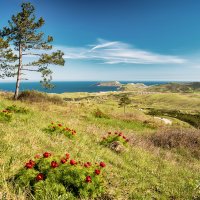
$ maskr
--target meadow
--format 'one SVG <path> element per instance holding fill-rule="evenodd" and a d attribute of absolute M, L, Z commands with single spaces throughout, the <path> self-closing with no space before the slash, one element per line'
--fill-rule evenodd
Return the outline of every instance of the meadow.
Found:
<path fill-rule="evenodd" d="M 26 164 L 26 163 L 37 155 L 41 155 L 45 152 L 49 152 L 54 156 L 60 156 L 64 154 L 69 153 L 72 158 L 78 162 L 105 163 L 106 167 L 102 173 L 103 188 L 104 192 L 96 197 L 85 197 L 80 194 L 76 195 L 75 199 L 106 199 L 104 200 L 143 199 L 147 200 L 156 199 L 161 200 L 175 199 L 179 200 L 200 199 L 200 132 L 198 128 L 189 123 L 174 116 L 168 116 L 164 111 L 178 110 L 183 114 L 199 114 L 200 98 L 200 93 L 183 94 L 177 93 L 167 93 L 138 94 L 130 92 L 81 93 L 45 94 L 34 92 L 30 92 L 24 93 L 18 101 L 12 101 L 12 93 L 1 92 L 0 98 L 0 121 L 0 199 L 46 199 L 74 199 L 68 194 L 61 194 L 45 191 L 42 196 L 36 195 L 27 188 L 16 187 L 13 178 Z M 108 134 L 121 133 L 127 140 L 127 145 L 122 146 L 122 150 L 118 151 L 110 146 L 101 144 Z M 71 137 L 58 131 L 54 134 L 45 131 L 52 122 L 59 126 L 58 124 L 76 131 L 75 135 Z M 131 98 L 131 104 L 126 106 L 126 114 L 118 104 L 120 97 L 125 93 Z M 158 112 L 156 116 L 163 117 L 171 120 L 173 125 L 168 125 L 148 113 L 150 109 L 158 110 L 161 109 L 164 113 Z M 90 182 L 90 179 L 85 180 Z"/>

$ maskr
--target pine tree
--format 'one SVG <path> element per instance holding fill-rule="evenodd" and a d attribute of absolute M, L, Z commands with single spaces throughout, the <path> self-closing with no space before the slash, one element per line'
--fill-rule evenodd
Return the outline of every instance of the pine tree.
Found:
<path fill-rule="evenodd" d="M 21 12 L 17 13 L 18 14 L 12 16 L 11 20 L 8 21 L 8 27 L 4 27 L 2 31 L 0 31 L 0 37 L 6 38 L 7 40 L 14 48 L 18 53 L 17 59 L 17 63 L 13 71 L 13 76 L 17 76 L 16 85 L 14 99 L 17 99 L 19 94 L 20 81 L 22 80 L 23 71 L 40 72 L 44 81 L 41 81 L 42 85 L 47 88 L 53 86 L 49 83 L 52 79 L 52 75 L 51 77 L 52 71 L 48 68 L 50 64 L 51 65 L 64 65 L 65 61 L 63 58 L 64 53 L 59 50 L 55 52 L 51 51 L 52 47 L 53 46 L 49 44 L 53 41 L 53 37 L 49 36 L 45 40 L 43 32 L 39 32 L 39 30 L 44 24 L 43 17 L 36 20 L 35 13 L 34 15 L 35 10 L 34 6 L 30 3 L 22 3 L 21 8 Z M 28 63 L 24 61 L 24 57 L 28 56 L 34 58 L 34 61 Z M 51 52 L 46 53 L 48 49 Z"/>
<path fill-rule="evenodd" d="M 131 102 L 131 101 L 127 95 L 126 94 L 124 95 L 120 98 L 119 105 L 119 106 L 124 108 L 124 112 L 125 114 L 125 110 L 126 106 L 130 104 Z"/>

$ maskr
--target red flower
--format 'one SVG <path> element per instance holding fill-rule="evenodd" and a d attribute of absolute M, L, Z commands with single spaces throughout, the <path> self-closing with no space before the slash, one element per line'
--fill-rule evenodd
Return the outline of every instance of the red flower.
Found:
<path fill-rule="evenodd" d="M 76 133 L 76 131 L 74 130 L 72 130 L 72 135 L 75 135 Z"/>
<path fill-rule="evenodd" d="M 63 164 L 66 163 L 66 159 L 61 159 L 61 163 Z"/>
<path fill-rule="evenodd" d="M 47 158 L 51 156 L 51 153 L 47 152 L 46 152 L 43 154 L 44 158 Z"/>
<path fill-rule="evenodd" d="M 122 133 L 119 133 L 118 136 L 122 136 Z"/>
<path fill-rule="evenodd" d="M 36 176 L 36 179 L 37 181 L 44 180 L 44 174 L 40 173 Z"/>
<path fill-rule="evenodd" d="M 84 167 L 88 168 L 90 166 L 86 163 L 84 163 Z"/>
<path fill-rule="evenodd" d="M 29 162 L 25 164 L 25 167 L 28 169 L 30 169 L 34 167 L 35 163 L 33 160 L 29 160 Z"/>
<path fill-rule="evenodd" d="M 76 163 L 76 161 L 74 160 L 70 160 L 70 164 L 73 165 L 77 164 Z"/>
<path fill-rule="evenodd" d="M 54 122 L 51 122 L 51 124 L 54 124 Z"/>
<path fill-rule="evenodd" d="M 35 159 L 39 159 L 40 157 L 40 155 L 38 154 L 34 156 Z"/>
<path fill-rule="evenodd" d="M 106 165 L 104 162 L 100 162 L 100 165 L 101 167 L 105 167 Z"/>
<path fill-rule="evenodd" d="M 111 133 L 112 132 L 108 132 L 109 136 Z"/>
<path fill-rule="evenodd" d="M 100 174 L 100 170 L 96 169 L 95 172 L 96 175 L 99 175 Z"/>
<path fill-rule="evenodd" d="M 69 159 L 70 158 L 70 154 L 68 152 L 66 155 L 66 159 Z"/>
<path fill-rule="evenodd" d="M 35 162 L 33 160 L 29 160 L 29 164 L 30 163 L 33 165 L 35 165 Z"/>
<path fill-rule="evenodd" d="M 91 176 L 86 176 L 86 181 L 87 183 L 92 182 Z"/>
<path fill-rule="evenodd" d="M 63 126 L 61 125 L 63 124 L 58 124 L 59 127 Z"/>
<path fill-rule="evenodd" d="M 87 162 L 87 163 L 90 167 L 92 165 L 91 162 Z"/>
<path fill-rule="evenodd" d="M 126 142 L 129 142 L 129 139 L 126 139 Z"/>
<path fill-rule="evenodd" d="M 105 138 L 107 137 L 103 137 L 103 140 L 107 139 Z"/>
<path fill-rule="evenodd" d="M 84 164 L 84 167 L 88 168 L 92 165 L 90 164 L 92 163 L 88 162 Z"/>
<path fill-rule="evenodd" d="M 59 166 L 57 162 L 56 161 L 52 161 L 51 163 L 51 167 L 54 168 L 58 167 Z"/>
<path fill-rule="evenodd" d="M 28 170 L 29 169 L 33 168 L 33 165 L 30 163 L 26 163 L 25 166 Z"/>
<path fill-rule="evenodd" d="M 124 137 L 123 135 L 123 139 L 126 139 L 125 135 Z"/>
<path fill-rule="evenodd" d="M 119 132 L 115 132 L 116 136 L 118 133 Z"/>

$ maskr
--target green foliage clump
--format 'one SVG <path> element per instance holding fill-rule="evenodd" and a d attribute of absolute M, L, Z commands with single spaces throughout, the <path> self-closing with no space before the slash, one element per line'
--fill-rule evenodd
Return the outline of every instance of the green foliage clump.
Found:
<path fill-rule="evenodd" d="M 76 197 L 87 198 L 94 198 L 100 196 L 104 190 L 103 169 L 107 165 L 103 162 L 92 164 L 89 162 L 84 163 L 80 162 L 70 159 L 70 155 L 68 153 L 62 158 L 51 156 L 51 153 L 45 152 L 42 157 L 40 155 L 36 155 L 34 160 L 29 160 L 21 170 L 15 175 L 14 180 L 16 188 L 25 190 L 30 192 L 34 195 L 35 199 L 40 199 L 45 196 L 48 197 L 57 197 L 65 199 L 75 199 Z"/>
<path fill-rule="evenodd" d="M 114 142 L 119 142 L 121 145 L 126 146 L 127 146 L 127 145 L 129 141 L 129 139 L 121 132 L 117 132 L 117 131 L 113 133 L 109 132 L 108 133 L 107 135 L 103 137 L 102 142 L 101 140 L 100 144 L 105 146 L 109 146 Z"/>
<path fill-rule="evenodd" d="M 6 109 L 7 111 L 15 113 L 27 114 L 29 111 L 28 109 L 23 107 L 19 107 L 15 105 L 10 105 L 12 106 L 8 106 Z"/>
<path fill-rule="evenodd" d="M 76 130 L 68 128 L 69 127 L 64 126 L 60 123 L 55 123 L 53 122 L 44 130 L 50 134 L 63 134 L 67 137 L 71 139 L 75 137 L 74 136 L 76 135 Z"/>
<path fill-rule="evenodd" d="M 1 111 L 0 114 L 0 122 L 10 122 L 12 118 L 12 113 L 8 110 L 4 109 L 6 110 Z"/>
<path fill-rule="evenodd" d="M 110 117 L 106 114 L 103 112 L 98 108 L 99 109 L 96 109 L 95 113 L 94 111 L 94 116 L 97 118 L 102 118 L 109 119 Z"/>

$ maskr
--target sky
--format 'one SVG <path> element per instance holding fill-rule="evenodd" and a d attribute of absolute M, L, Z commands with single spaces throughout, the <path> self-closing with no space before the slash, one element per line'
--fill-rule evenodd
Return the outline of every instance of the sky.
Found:
<path fill-rule="evenodd" d="M 56 66 L 52 66 L 54 80 L 66 81 L 89 80 L 125 80 L 129 81 L 146 80 L 181 81 L 200 81 L 200 0 L 111 0 L 30 0 L 36 9 L 36 16 L 44 18 L 45 24 L 42 30 L 47 35 L 51 35 L 55 38 L 53 44 L 55 50 L 60 49 L 65 53 L 64 57 L 66 62 L 64 67 Z M 27 1 L 15 0 L 0 0 L 0 29 L 6 25 L 11 16 L 20 10 L 20 4 Z M 37 74 L 33 73 L 27 75 L 30 81 L 41 79 Z"/>

